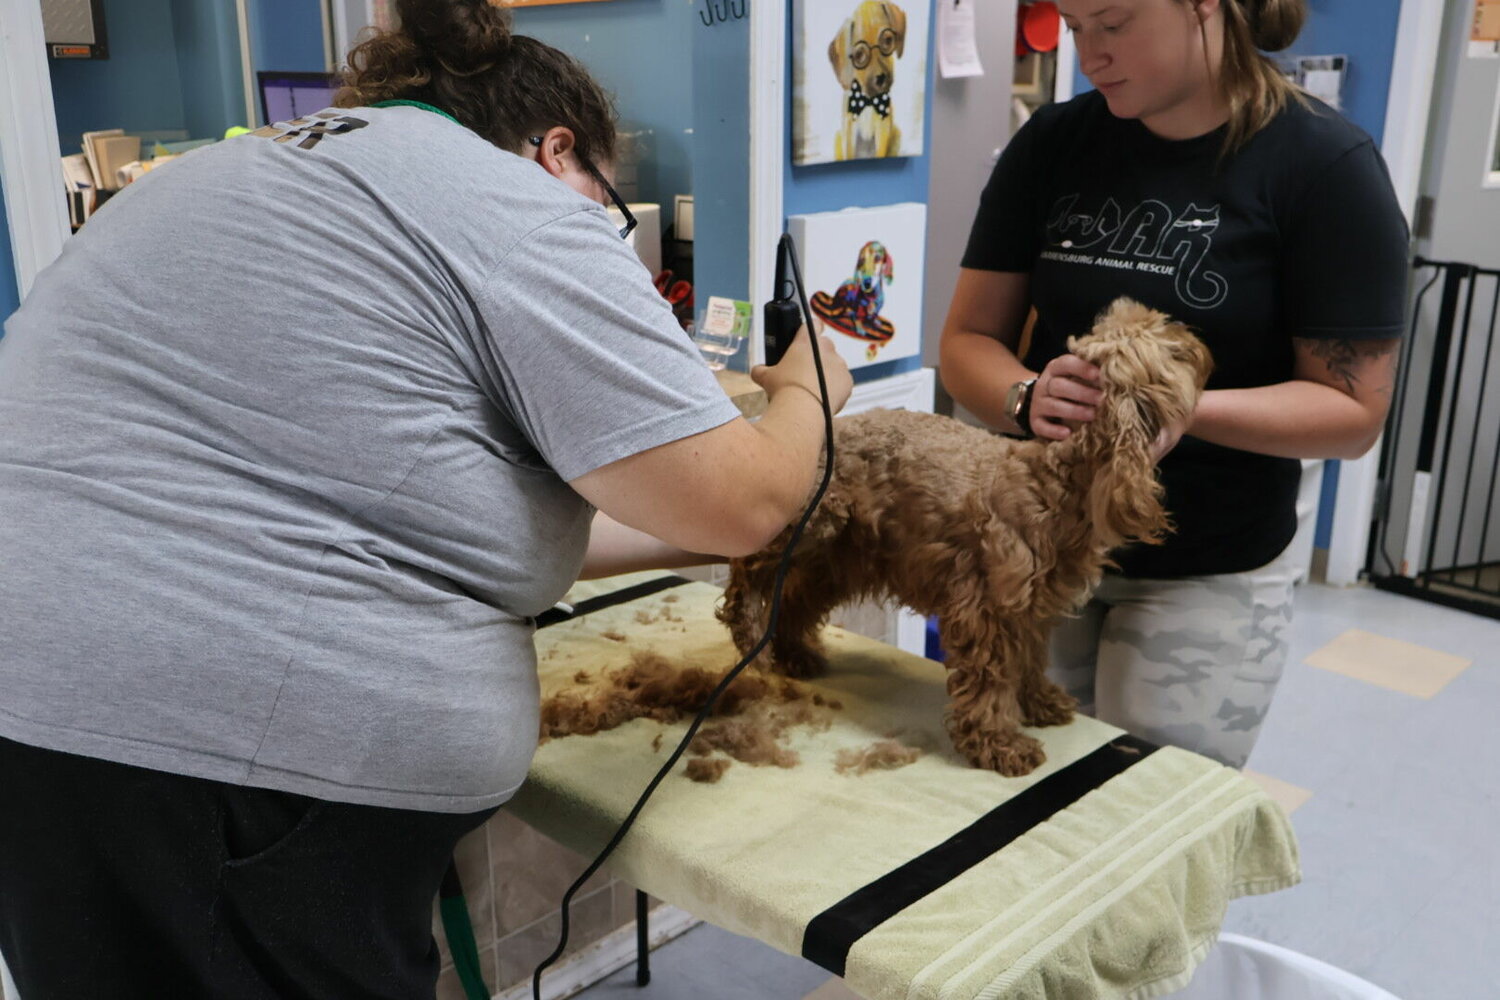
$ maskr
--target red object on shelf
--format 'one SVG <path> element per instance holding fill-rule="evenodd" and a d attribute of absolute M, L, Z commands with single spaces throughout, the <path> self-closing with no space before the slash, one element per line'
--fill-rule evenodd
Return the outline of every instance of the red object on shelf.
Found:
<path fill-rule="evenodd" d="M 1057 48 L 1060 32 L 1060 17 L 1055 3 L 1050 0 L 1038 0 L 1017 8 L 1016 55 L 1022 56 L 1035 52 L 1047 52 Z"/>

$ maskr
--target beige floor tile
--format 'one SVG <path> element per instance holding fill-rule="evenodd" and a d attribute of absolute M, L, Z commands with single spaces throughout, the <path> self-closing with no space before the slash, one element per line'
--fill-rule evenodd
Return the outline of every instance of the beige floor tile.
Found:
<path fill-rule="evenodd" d="M 503 810 L 486 824 L 489 835 L 490 857 L 493 868 L 492 892 L 495 934 L 497 939 L 556 912 L 565 891 L 591 861 L 558 844 Z M 582 887 L 576 899 L 606 887 L 613 879 L 606 870 L 600 870 Z"/>
<path fill-rule="evenodd" d="M 1352 628 L 1304 659 L 1307 664 L 1420 698 L 1431 698 L 1470 665 L 1472 661 L 1405 641 L 1386 637 Z"/>
<path fill-rule="evenodd" d="M 1311 791 L 1263 774 L 1246 769 L 1243 773 L 1245 777 L 1260 785 L 1270 798 L 1280 806 L 1284 813 L 1289 816 L 1298 808 L 1313 796 Z"/>
<path fill-rule="evenodd" d="M 829 980 L 811 993 L 807 994 L 804 1000 L 863 1000 L 860 996 L 849 988 L 840 978 L 835 977 Z"/>

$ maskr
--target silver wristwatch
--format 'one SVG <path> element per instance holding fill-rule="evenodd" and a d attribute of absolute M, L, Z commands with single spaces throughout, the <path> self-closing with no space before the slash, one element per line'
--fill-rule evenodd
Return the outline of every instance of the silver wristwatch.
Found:
<path fill-rule="evenodd" d="M 1032 378 L 1012 383 L 1007 392 L 1004 404 L 1004 413 L 1018 427 L 1023 435 L 1028 438 L 1034 436 L 1030 426 L 1029 415 L 1031 398 L 1036 378 Z"/>

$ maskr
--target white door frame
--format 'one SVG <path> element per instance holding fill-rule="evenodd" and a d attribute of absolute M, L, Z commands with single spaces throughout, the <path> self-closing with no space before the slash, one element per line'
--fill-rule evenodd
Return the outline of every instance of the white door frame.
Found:
<path fill-rule="evenodd" d="M 786 100 L 787 0 L 757 0 L 750 4 L 749 105 L 749 293 L 752 304 L 768 302 L 778 290 L 773 288 L 776 249 L 784 227 L 785 116 Z M 762 311 L 755 307 L 750 349 L 750 363 L 763 363 Z"/>
<path fill-rule="evenodd" d="M 24 299 L 39 272 L 59 255 L 70 228 L 59 158 L 55 113 L 48 69 L 40 4 L 36 2 L 0 3 L 0 169 L 19 294 Z"/>
<path fill-rule="evenodd" d="M 1444 17 L 1444 0 L 1402 0 L 1381 148 L 1400 204 L 1409 224 L 1415 221 L 1415 209 L 1420 187 Z M 1365 562 L 1377 488 L 1379 444 L 1359 460 L 1341 462 L 1326 577 L 1329 584 L 1350 585 L 1356 582 Z"/>

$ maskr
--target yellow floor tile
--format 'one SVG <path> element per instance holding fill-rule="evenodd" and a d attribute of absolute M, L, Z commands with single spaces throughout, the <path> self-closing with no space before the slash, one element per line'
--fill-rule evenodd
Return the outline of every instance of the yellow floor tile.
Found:
<path fill-rule="evenodd" d="M 1344 633 L 1304 659 L 1307 664 L 1420 698 L 1431 698 L 1470 665 L 1472 661 L 1412 643 L 1354 629 Z"/>
<path fill-rule="evenodd" d="M 1313 796 L 1311 791 L 1260 773 L 1245 769 L 1242 773 L 1263 788 L 1270 798 L 1280 806 L 1284 813 L 1289 816 L 1298 808 Z"/>
<path fill-rule="evenodd" d="M 862 1000 L 861 996 L 854 992 L 839 978 L 835 977 L 829 980 L 811 993 L 807 994 L 804 1000 Z"/>

